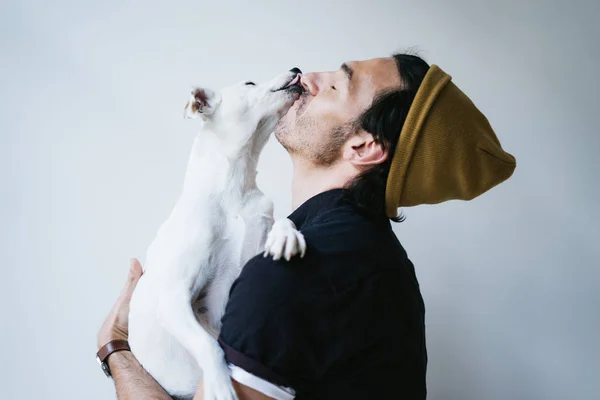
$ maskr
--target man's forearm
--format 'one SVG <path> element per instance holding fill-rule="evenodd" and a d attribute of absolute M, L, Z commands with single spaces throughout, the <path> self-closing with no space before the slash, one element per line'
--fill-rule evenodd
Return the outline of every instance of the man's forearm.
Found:
<path fill-rule="evenodd" d="M 116 386 L 117 396 L 118 400 L 136 400 L 141 399 L 164 400 L 171 400 L 171 398 L 164 390 L 143 368 L 130 351 L 120 351 L 111 354 L 107 361 Z"/>

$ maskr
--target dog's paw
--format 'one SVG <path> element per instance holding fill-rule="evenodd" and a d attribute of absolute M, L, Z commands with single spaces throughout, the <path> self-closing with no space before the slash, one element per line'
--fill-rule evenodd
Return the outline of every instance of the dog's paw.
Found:
<path fill-rule="evenodd" d="M 204 400 L 237 400 L 237 396 L 232 384 L 230 371 L 224 359 L 223 362 L 204 372 L 203 380 L 204 390 Z"/>
<path fill-rule="evenodd" d="M 282 256 L 288 261 L 295 255 L 300 254 L 301 257 L 304 257 L 306 250 L 306 243 L 304 237 L 301 232 L 297 230 L 295 225 L 291 220 L 284 218 L 276 221 L 268 235 L 265 245 L 264 257 L 271 255 L 274 260 L 279 260 Z"/>

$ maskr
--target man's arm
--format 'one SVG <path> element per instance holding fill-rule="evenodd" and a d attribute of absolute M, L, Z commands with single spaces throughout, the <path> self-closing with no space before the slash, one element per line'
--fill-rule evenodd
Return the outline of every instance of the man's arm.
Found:
<path fill-rule="evenodd" d="M 118 399 L 122 400 L 135 399 L 144 399 L 163 400 L 172 398 L 164 390 L 143 368 L 130 351 L 118 351 L 113 353 L 108 357 L 107 362 L 114 380 Z M 128 340 L 128 325 L 129 305 L 133 291 L 142 274 L 142 267 L 137 259 L 132 259 L 128 278 L 125 286 L 106 319 L 98 334 L 98 348 L 114 339 Z"/>
<path fill-rule="evenodd" d="M 130 351 L 120 351 L 109 355 L 108 364 L 114 380 L 118 399 L 123 400 L 135 399 L 168 400 L 172 399 L 163 389 L 143 368 Z"/>

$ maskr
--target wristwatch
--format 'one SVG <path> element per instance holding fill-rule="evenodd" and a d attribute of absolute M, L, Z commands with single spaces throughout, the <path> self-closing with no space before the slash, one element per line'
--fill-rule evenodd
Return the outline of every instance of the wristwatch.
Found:
<path fill-rule="evenodd" d="M 131 351 L 129 344 L 126 340 L 112 340 L 107 343 L 99 349 L 96 355 L 96 360 L 100 365 L 103 371 L 108 378 L 112 377 L 107 361 L 108 357 L 114 352 L 126 350 Z"/>

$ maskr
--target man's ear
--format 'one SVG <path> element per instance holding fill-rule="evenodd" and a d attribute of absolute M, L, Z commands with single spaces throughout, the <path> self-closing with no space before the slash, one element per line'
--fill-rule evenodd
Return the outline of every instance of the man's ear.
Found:
<path fill-rule="evenodd" d="M 213 114 L 221 102 L 221 98 L 220 94 L 208 89 L 200 88 L 194 88 L 192 91 L 184 110 L 184 118 L 196 118 L 200 116 Z"/>
<path fill-rule="evenodd" d="M 376 142 L 374 138 L 371 134 L 364 131 L 360 131 L 348 139 L 344 147 L 343 158 L 357 166 L 368 166 L 380 164 L 386 161 L 388 154 L 387 150 L 384 149 L 381 143 Z"/>

